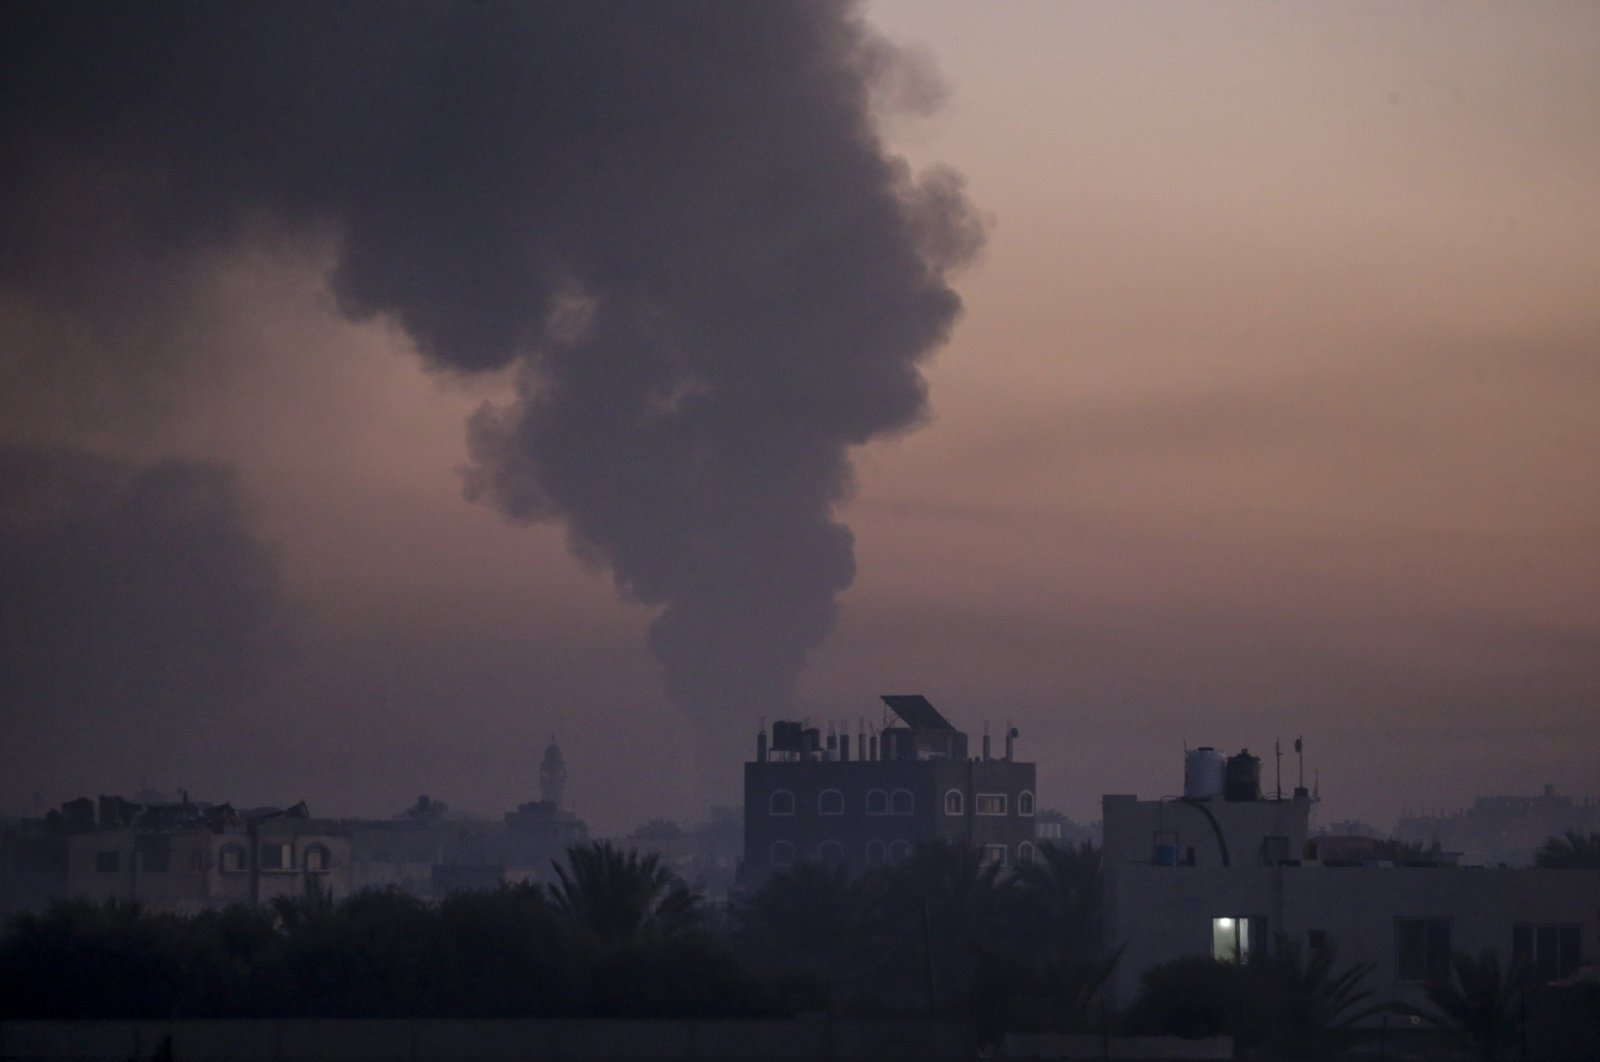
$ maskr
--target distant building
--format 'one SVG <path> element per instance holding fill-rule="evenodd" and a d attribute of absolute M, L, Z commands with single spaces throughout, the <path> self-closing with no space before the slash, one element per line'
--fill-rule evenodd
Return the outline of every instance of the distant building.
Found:
<path fill-rule="evenodd" d="M 1584 963 L 1594 963 L 1600 926 L 1600 871 L 1494 870 L 1453 865 L 1453 853 L 1428 850 L 1399 865 L 1372 838 L 1306 836 L 1309 799 L 1301 789 L 1289 800 L 1263 800 L 1251 781 L 1253 756 L 1197 762 L 1190 753 L 1183 797 L 1156 802 L 1115 795 L 1105 797 L 1106 945 L 1122 953 L 1107 989 L 1114 1006 L 1125 1006 L 1136 997 L 1141 973 L 1159 963 L 1197 954 L 1235 962 L 1272 948 L 1279 933 L 1305 951 L 1333 946 L 1340 966 L 1371 961 L 1375 968 L 1365 985 L 1381 999 L 1425 1005 L 1424 984 L 1449 975 L 1450 952 L 1494 950 L 1504 963 L 1524 961 L 1545 981 L 1569 977 Z"/>
<path fill-rule="evenodd" d="M 67 835 L 67 895 L 99 902 L 114 900 L 138 902 L 154 909 L 188 913 L 240 903 L 263 903 L 277 897 L 298 898 L 313 889 L 336 900 L 351 894 L 350 832 L 341 823 L 312 819 L 303 803 L 287 809 L 267 808 L 236 810 L 227 805 L 144 805 L 114 797 L 101 797 L 96 827 Z"/>
<path fill-rule="evenodd" d="M 1446 814 L 1401 816 L 1397 830 L 1398 839 L 1460 851 L 1463 864 L 1531 866 L 1536 851 L 1544 841 L 1573 829 L 1584 834 L 1600 830 L 1600 803 L 1590 797 L 1578 798 L 1556 793 L 1554 787 L 1547 784 L 1538 796 L 1479 796 L 1468 809 Z"/>
<path fill-rule="evenodd" d="M 904 859 L 919 842 L 960 841 L 981 850 L 985 859 L 1003 865 L 1032 862 L 1035 852 L 1035 765 L 1014 760 L 1016 730 L 1007 730 L 1002 758 L 993 758 L 986 735 L 980 756 L 968 757 L 968 736 L 955 728 L 921 695 L 883 695 L 886 712 L 882 732 L 859 730 L 853 748 L 849 732 L 821 731 L 784 720 L 758 735 L 755 760 L 744 765 L 744 853 L 740 881 L 749 886 L 802 860 L 870 867 Z"/>

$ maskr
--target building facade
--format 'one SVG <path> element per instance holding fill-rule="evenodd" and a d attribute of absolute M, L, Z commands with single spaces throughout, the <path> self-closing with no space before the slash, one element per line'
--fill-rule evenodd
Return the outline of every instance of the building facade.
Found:
<path fill-rule="evenodd" d="M 949 841 L 971 845 L 992 862 L 1004 865 L 1031 862 L 1035 851 L 1035 765 L 1014 760 L 1014 730 L 1007 733 L 1003 758 L 991 757 L 986 736 L 982 756 L 969 758 L 967 734 L 957 730 L 920 695 L 883 696 L 887 712 L 882 731 L 859 729 L 853 755 L 849 733 L 823 735 L 798 723 L 780 722 L 758 736 L 756 760 L 744 766 L 744 854 L 740 880 L 750 886 L 801 861 L 873 867 L 904 859 L 918 843 Z"/>

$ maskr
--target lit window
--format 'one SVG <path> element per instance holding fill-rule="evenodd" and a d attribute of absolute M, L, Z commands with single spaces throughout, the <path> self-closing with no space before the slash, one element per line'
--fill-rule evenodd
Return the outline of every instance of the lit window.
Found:
<path fill-rule="evenodd" d="M 1034 794 L 1030 791 L 1025 790 L 1018 794 L 1017 807 L 1017 811 L 1020 816 L 1033 816 L 1035 813 L 1035 805 Z"/>
<path fill-rule="evenodd" d="M 1408 981 L 1448 981 L 1450 974 L 1450 920 L 1446 918 L 1396 918 L 1396 967 L 1398 979 Z"/>
<path fill-rule="evenodd" d="M 889 847 L 889 858 L 892 863 L 901 863 L 912 855 L 912 847 L 909 841 L 903 840 L 895 840 Z"/>
<path fill-rule="evenodd" d="M 1213 917 L 1213 958 L 1219 961 L 1240 963 L 1249 961 L 1258 951 L 1264 951 L 1266 944 L 1265 918 L 1250 916 Z"/>
<path fill-rule="evenodd" d="M 1017 861 L 1019 865 L 1027 866 L 1032 865 L 1035 861 L 1035 846 L 1029 842 L 1023 842 L 1019 844 L 1017 854 Z"/>
<path fill-rule="evenodd" d="M 879 840 L 868 841 L 865 847 L 865 861 L 868 866 L 882 866 L 886 861 L 886 848 L 883 842 Z"/>
<path fill-rule="evenodd" d="M 910 815 L 914 813 L 914 801 L 913 794 L 907 789 L 897 789 L 892 795 L 890 805 L 891 814 L 898 815 Z"/>
<path fill-rule="evenodd" d="M 868 815 L 884 815 L 889 813 L 889 800 L 888 795 L 884 790 L 875 789 L 869 791 L 866 796 L 865 810 Z"/>
<path fill-rule="evenodd" d="M 822 790 L 818 797 L 818 814 L 828 816 L 843 815 L 845 803 L 843 793 L 836 789 Z"/>
<path fill-rule="evenodd" d="M 792 866 L 794 861 L 794 845 L 787 841 L 779 840 L 771 844 L 769 861 L 771 867 L 780 869 Z"/>
<path fill-rule="evenodd" d="M 305 849 L 303 862 L 305 871 L 309 873 L 323 872 L 329 870 L 331 866 L 331 854 L 327 847 L 319 843 L 313 843 Z"/>
<path fill-rule="evenodd" d="M 246 870 L 246 857 L 245 849 L 239 844 L 227 844 L 222 847 L 219 854 L 219 863 L 221 871 L 228 873 L 238 873 Z"/>
<path fill-rule="evenodd" d="M 983 846 L 981 859 L 982 865 L 989 865 L 1002 866 L 1006 865 L 1007 853 L 1007 847 L 1002 844 L 991 844 Z"/>
<path fill-rule="evenodd" d="M 1007 810 L 1007 798 L 1006 794 L 980 793 L 975 798 L 975 810 L 978 815 L 985 815 L 998 816 L 1005 815 Z"/>
<path fill-rule="evenodd" d="M 838 865 L 844 863 L 844 851 L 842 845 L 836 841 L 829 840 L 821 843 L 818 848 L 818 859 L 820 863 L 830 866 Z"/>
<path fill-rule="evenodd" d="M 1574 973 L 1580 965 L 1581 934 L 1579 925 L 1527 924 L 1516 924 L 1513 928 L 1512 959 L 1544 981 L 1564 979 Z"/>
<path fill-rule="evenodd" d="M 964 796 L 960 790 L 952 789 L 946 792 L 944 799 L 944 808 L 945 814 L 958 816 L 964 814 Z"/>
<path fill-rule="evenodd" d="M 792 792 L 780 789 L 771 793 L 769 799 L 769 814 L 775 816 L 791 816 L 795 814 L 795 799 Z"/>

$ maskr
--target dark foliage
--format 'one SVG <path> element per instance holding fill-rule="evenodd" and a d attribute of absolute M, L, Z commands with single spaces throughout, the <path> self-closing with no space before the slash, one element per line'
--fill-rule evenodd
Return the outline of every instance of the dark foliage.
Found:
<path fill-rule="evenodd" d="M 696 929 L 696 900 L 654 860 L 616 852 L 603 844 L 572 848 L 558 890 L 526 886 L 452 896 L 434 905 L 396 891 L 366 891 L 336 904 L 317 890 L 261 908 L 233 907 L 182 918 L 121 904 L 61 903 L 44 915 L 16 918 L 0 944 L 0 1018 L 224 1018 L 293 1016 L 335 1018 L 460 1017 L 754 1017 L 777 1013 L 781 994 L 768 979 L 748 967 L 719 940 Z"/>
<path fill-rule="evenodd" d="M 1562 835 L 1547 839 L 1535 853 L 1535 866 L 1548 869 L 1600 869 L 1600 833 L 1592 832 L 1586 836 L 1575 830 L 1568 830 Z"/>
<path fill-rule="evenodd" d="M 1382 1008 L 1369 1003 L 1372 993 L 1360 986 L 1374 967 L 1367 962 L 1336 969 L 1336 953 L 1332 947 L 1319 948 L 1306 957 L 1297 944 L 1278 934 L 1271 952 L 1239 965 L 1202 956 L 1185 957 L 1148 969 L 1141 977 L 1141 994 L 1122 1018 L 1125 1031 L 1138 1034 L 1173 1035 L 1191 1038 L 1230 1035 L 1242 1049 L 1264 1051 L 1272 1058 L 1317 1058 L 1339 1053 L 1348 1045 L 1351 1031 L 1358 1021 Z"/>

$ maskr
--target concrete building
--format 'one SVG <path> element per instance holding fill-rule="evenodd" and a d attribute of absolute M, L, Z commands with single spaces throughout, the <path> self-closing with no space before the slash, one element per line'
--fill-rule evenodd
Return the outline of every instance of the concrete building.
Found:
<path fill-rule="evenodd" d="M 954 727 L 922 695 L 885 695 L 882 729 L 858 726 L 855 744 L 847 730 L 830 729 L 825 739 L 819 730 L 784 720 L 758 734 L 756 758 L 744 766 L 744 853 L 740 881 L 749 886 L 802 860 L 871 867 L 903 859 L 919 842 L 958 841 L 979 848 L 989 860 L 1001 864 L 1030 863 L 1035 852 L 1035 765 L 1015 760 L 1015 729 L 1006 732 L 1003 756 L 996 758 L 985 735 L 980 756 L 968 756 L 968 736 Z"/>
<path fill-rule="evenodd" d="M 1127 796 L 1105 796 L 1106 944 L 1123 952 L 1109 986 L 1112 1005 L 1125 1006 L 1137 995 L 1140 974 L 1151 966 L 1190 954 L 1237 962 L 1271 946 L 1279 933 L 1305 949 L 1336 947 L 1339 965 L 1371 961 L 1375 968 L 1365 985 L 1381 1000 L 1424 1005 L 1423 984 L 1448 975 L 1450 952 L 1494 950 L 1503 962 L 1525 961 L 1546 980 L 1566 977 L 1596 957 L 1600 928 L 1600 871 L 1503 869 L 1458 866 L 1448 859 L 1403 866 L 1362 857 L 1360 847 L 1342 846 L 1305 834 L 1310 801 L 1300 790 L 1289 800 L 1262 800 L 1246 783 L 1250 764 L 1235 757 L 1219 790 L 1214 764 L 1186 763 L 1185 797 L 1141 802 Z"/>
<path fill-rule="evenodd" d="M 277 897 L 301 897 L 311 886 L 336 900 L 352 892 L 349 828 L 337 822 L 311 819 L 302 804 L 289 809 L 262 808 L 237 811 L 227 806 L 150 807 L 102 796 L 99 824 L 94 830 L 68 835 L 67 890 L 70 896 L 100 902 L 111 900 L 138 902 L 155 909 L 187 913 L 239 903 L 265 903 Z"/>

